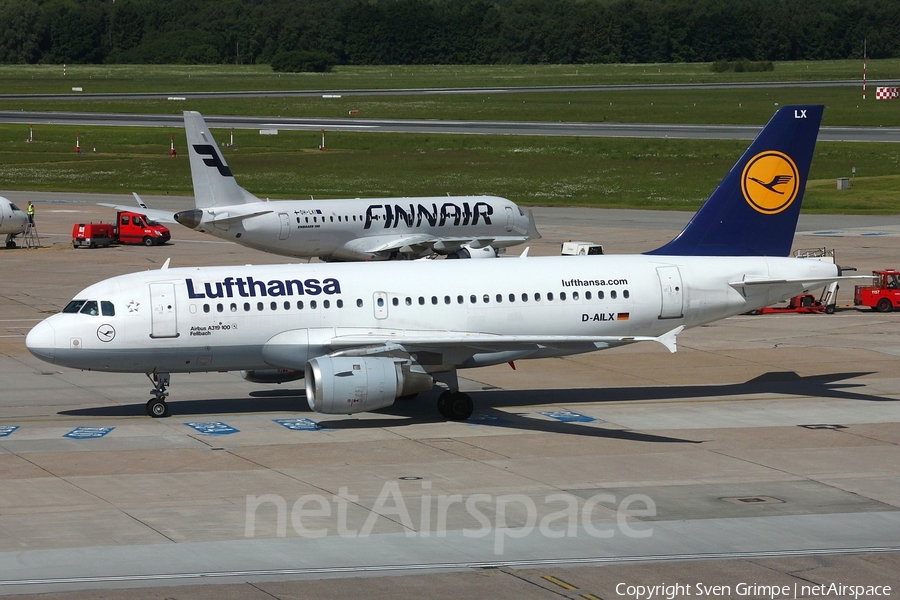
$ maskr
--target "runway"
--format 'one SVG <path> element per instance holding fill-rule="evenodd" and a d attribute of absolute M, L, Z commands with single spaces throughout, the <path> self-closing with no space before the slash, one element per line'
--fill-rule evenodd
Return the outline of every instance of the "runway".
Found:
<path fill-rule="evenodd" d="M 296 118 L 204 115 L 204 119 L 214 128 L 342 131 L 439 134 L 560 136 L 694 139 L 720 139 L 753 140 L 763 126 L 725 125 L 693 125 L 566 122 L 536 122 L 342 118 Z M 0 111 L 0 122 L 7 123 L 95 126 L 164 127 L 183 128 L 183 119 L 180 114 L 168 115 L 58 112 L 44 111 Z M 900 127 L 821 127 L 818 141 L 873 142 L 900 142 Z"/>
<path fill-rule="evenodd" d="M 280 385 L 249 384 L 233 372 L 173 376 L 170 419 L 152 420 L 143 413 L 151 384 L 142 376 L 73 371 L 42 363 L 28 354 L 23 343 L 26 330 L 95 281 L 121 273 L 159 267 L 170 257 L 173 266 L 286 262 L 281 258 L 248 250 L 179 227 L 171 243 L 157 248 L 70 249 L 72 223 L 111 218 L 96 202 L 133 203 L 132 197 L 14 192 L 1 193 L 20 204 L 35 201 L 42 249 L 0 250 L 3 283 L 0 308 L 0 595 L 49 593 L 51 598 L 292 598 L 443 596 L 453 598 L 622 598 L 627 585 L 730 585 L 732 598 L 740 582 L 784 586 L 804 597 L 802 585 L 896 586 L 900 569 L 900 406 L 898 315 L 852 309 L 851 286 L 842 287 L 835 315 L 740 316 L 682 333 L 676 355 L 653 343 L 562 359 L 530 361 L 463 372 L 463 387 L 477 403 L 470 423 L 448 423 L 438 416 L 433 392 L 360 417 L 318 415 L 306 408 L 299 382 Z M 675 235 L 691 216 L 676 212 L 538 208 L 536 212 L 543 237 L 528 254 L 557 254 L 562 240 L 577 239 L 602 243 L 609 254 L 652 250 Z M 795 247 L 826 246 L 861 272 L 898 265 L 900 217 L 807 216 Z M 188 206 L 189 198 L 147 196 L 150 207 L 176 210 Z"/>

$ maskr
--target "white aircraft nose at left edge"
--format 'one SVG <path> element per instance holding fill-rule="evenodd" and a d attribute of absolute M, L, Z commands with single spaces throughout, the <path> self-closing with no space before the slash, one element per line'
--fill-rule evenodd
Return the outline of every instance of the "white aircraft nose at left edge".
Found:
<path fill-rule="evenodd" d="M 0 235 L 6 234 L 5 244 L 7 248 L 16 248 L 15 236 L 25 232 L 28 224 L 28 216 L 15 204 L 6 198 L 0 195 Z"/>

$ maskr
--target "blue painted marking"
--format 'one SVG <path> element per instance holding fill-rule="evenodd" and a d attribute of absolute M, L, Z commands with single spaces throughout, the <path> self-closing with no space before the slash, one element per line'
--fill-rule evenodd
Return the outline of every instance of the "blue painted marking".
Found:
<path fill-rule="evenodd" d="M 539 414 L 549 417 L 562 422 L 594 422 L 598 420 L 596 418 L 581 414 L 573 411 L 565 410 L 553 411 L 539 412 Z"/>
<path fill-rule="evenodd" d="M 62 436 L 73 439 L 95 439 L 103 437 L 112 431 L 115 427 L 79 427 Z"/>
<path fill-rule="evenodd" d="M 466 421 L 467 425 L 474 426 L 501 426 L 511 424 L 510 420 L 492 415 L 480 414 L 474 414 Z"/>
<path fill-rule="evenodd" d="M 194 429 L 198 432 L 205 435 L 226 435 L 239 432 L 239 430 L 221 422 L 187 422 L 186 425 Z"/>
<path fill-rule="evenodd" d="M 888 232 L 871 232 L 869 233 L 865 233 L 859 234 L 862 236 L 883 236 L 888 235 Z"/>
<path fill-rule="evenodd" d="M 835 231 L 819 231 L 813 232 L 813 235 L 833 235 L 843 233 L 843 231 L 837 230 Z"/>
<path fill-rule="evenodd" d="M 19 428 L 19 426 L 0 426 L 0 438 L 9 436 Z"/>
<path fill-rule="evenodd" d="M 297 419 L 275 419 L 274 422 L 288 429 L 296 431 L 316 431 L 322 429 L 320 424 L 308 418 L 299 418 Z"/>

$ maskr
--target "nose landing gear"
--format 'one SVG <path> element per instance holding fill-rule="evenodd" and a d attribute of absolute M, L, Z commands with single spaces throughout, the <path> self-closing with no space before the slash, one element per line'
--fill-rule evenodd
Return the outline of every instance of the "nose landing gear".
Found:
<path fill-rule="evenodd" d="M 170 377 L 169 373 L 160 373 L 154 372 L 146 374 L 155 387 L 150 391 L 156 396 L 147 402 L 146 407 L 147 414 L 154 418 L 160 418 L 169 416 L 168 406 L 165 399 L 168 395 L 167 388 L 170 382 Z"/>

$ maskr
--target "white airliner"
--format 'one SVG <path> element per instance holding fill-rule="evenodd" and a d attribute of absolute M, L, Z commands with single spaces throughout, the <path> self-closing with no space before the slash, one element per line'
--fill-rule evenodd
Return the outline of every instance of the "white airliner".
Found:
<path fill-rule="evenodd" d="M 458 390 L 457 370 L 531 358 L 555 357 L 612 348 L 641 341 L 658 341 L 674 352 L 680 331 L 762 307 L 839 279 L 837 265 L 812 259 L 788 258 L 823 109 L 820 105 L 781 108 L 681 233 L 664 247 L 642 255 L 613 255 L 503 258 L 489 261 L 405 261 L 373 264 L 331 263 L 160 269 L 111 278 L 84 289 L 61 312 L 36 325 L 27 336 L 26 345 L 35 356 L 54 364 L 88 370 L 147 373 L 155 387 L 146 411 L 155 418 L 169 414 L 166 400 L 171 373 L 239 370 L 250 381 L 288 381 L 305 377 L 307 403 L 315 412 L 349 414 L 389 407 L 398 397 L 431 389 L 437 381 L 448 388 L 439 396 L 438 409 L 447 419 L 466 420 L 474 410 L 472 398 Z"/>
<path fill-rule="evenodd" d="M 433 254 L 470 258 L 495 257 L 496 249 L 517 245 L 540 236 L 530 215 L 526 215 L 514 202 L 495 196 L 454 196 L 364 199 L 263 201 L 238 185 L 200 113 L 184 111 L 184 120 L 195 195 L 195 209 L 176 213 L 173 218 L 184 226 L 253 248 L 279 255 L 349 261 L 423 257 Z"/>
<path fill-rule="evenodd" d="M 15 236 L 24 233 L 28 223 L 28 216 L 12 202 L 4 197 L 0 197 L 0 235 L 6 234 L 5 248 L 16 248 Z"/>

